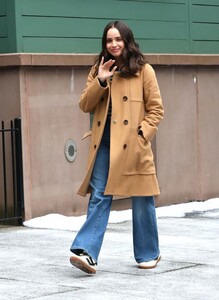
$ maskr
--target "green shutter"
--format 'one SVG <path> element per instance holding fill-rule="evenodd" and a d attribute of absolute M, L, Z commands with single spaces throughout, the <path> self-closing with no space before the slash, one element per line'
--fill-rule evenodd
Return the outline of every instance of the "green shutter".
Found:
<path fill-rule="evenodd" d="M 215 54 L 219 53 L 219 1 L 213 0 L 190 0 L 190 25 L 191 47 L 191 51 L 195 53 L 215 53 Z"/>

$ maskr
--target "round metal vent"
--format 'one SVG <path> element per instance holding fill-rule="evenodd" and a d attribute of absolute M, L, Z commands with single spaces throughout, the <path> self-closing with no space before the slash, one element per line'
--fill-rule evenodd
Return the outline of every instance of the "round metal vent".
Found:
<path fill-rule="evenodd" d="M 73 140 L 69 139 L 66 143 L 64 149 L 66 159 L 70 162 L 73 162 L 76 158 L 77 152 L 77 148 L 76 144 Z"/>

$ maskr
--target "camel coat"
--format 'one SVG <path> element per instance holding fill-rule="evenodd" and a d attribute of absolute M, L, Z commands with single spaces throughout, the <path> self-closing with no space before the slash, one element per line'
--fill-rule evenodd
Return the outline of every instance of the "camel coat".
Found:
<path fill-rule="evenodd" d="M 156 133 L 158 128 L 157 127 L 163 117 L 163 107 L 160 92 L 154 70 L 151 65 L 146 64 L 141 71 L 137 73 L 132 78 L 122 78 L 117 71 L 115 72 L 112 79 L 107 81 L 107 86 L 103 88 L 100 84 L 98 78 L 94 76 L 95 69 L 93 66 L 89 74 L 86 86 L 81 96 L 79 104 L 82 111 L 88 113 L 94 112 L 92 130 L 86 135 L 91 137 L 86 174 L 77 194 L 84 196 L 90 192 L 89 183 L 96 156 L 102 137 L 111 97 L 112 108 L 111 121 L 110 156 L 110 162 L 108 179 L 104 195 L 131 196 L 145 196 L 158 195 L 159 191 L 152 151 L 150 142 Z"/>

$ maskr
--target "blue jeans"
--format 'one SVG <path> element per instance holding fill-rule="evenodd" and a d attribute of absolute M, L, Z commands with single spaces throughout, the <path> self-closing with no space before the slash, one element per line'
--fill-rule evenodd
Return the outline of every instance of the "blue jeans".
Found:
<path fill-rule="evenodd" d="M 97 262 L 99 254 L 108 222 L 112 201 L 112 195 L 104 195 L 104 192 L 108 176 L 109 164 L 110 138 L 110 119 L 108 119 L 105 128 L 101 143 L 97 155 L 91 178 L 90 184 L 92 191 L 90 196 L 86 221 L 78 233 L 71 246 L 71 251 L 76 254 L 79 254 L 82 250 L 86 252 Z M 139 263 L 145 261 L 155 260 L 159 255 L 159 247 L 156 214 L 154 203 L 154 196 L 146 196 L 144 197 L 132 197 L 132 208 L 133 230 L 134 255 L 137 262 Z"/>

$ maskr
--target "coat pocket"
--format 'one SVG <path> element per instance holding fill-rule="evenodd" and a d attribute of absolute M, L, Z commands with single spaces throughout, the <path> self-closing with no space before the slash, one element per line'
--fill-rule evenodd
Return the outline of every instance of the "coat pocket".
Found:
<path fill-rule="evenodd" d="M 125 149 L 126 153 L 125 152 L 124 160 L 123 175 L 145 174 L 155 174 L 155 167 L 153 158 L 153 154 L 151 148 L 151 143 L 146 141 L 142 136 L 137 134 L 137 129 L 136 132 L 131 132 L 129 139 L 128 147 Z"/>
<path fill-rule="evenodd" d="M 91 130 L 87 132 L 83 135 L 82 140 L 86 139 L 86 138 L 91 136 L 92 131 Z"/>

